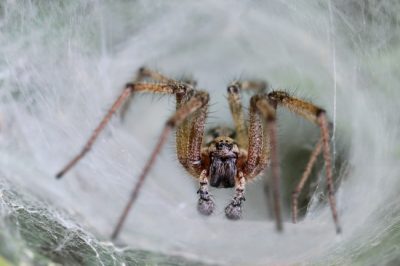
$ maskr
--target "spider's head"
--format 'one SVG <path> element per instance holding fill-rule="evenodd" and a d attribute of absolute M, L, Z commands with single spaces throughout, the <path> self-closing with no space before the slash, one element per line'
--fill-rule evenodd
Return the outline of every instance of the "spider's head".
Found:
<path fill-rule="evenodd" d="M 235 183 L 235 179 L 237 172 L 237 161 L 239 152 L 239 148 L 232 138 L 224 136 L 221 136 L 214 139 L 210 144 L 208 150 L 211 162 L 209 171 L 210 179 L 210 185 L 214 187 L 223 187 L 225 188 L 234 187 Z"/>

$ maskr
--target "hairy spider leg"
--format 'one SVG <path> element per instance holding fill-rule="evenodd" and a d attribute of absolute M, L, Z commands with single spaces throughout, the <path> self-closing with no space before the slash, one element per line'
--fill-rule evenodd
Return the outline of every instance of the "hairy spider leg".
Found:
<path fill-rule="evenodd" d="M 301 192 L 311 173 L 313 167 L 322 149 L 322 137 L 318 142 L 313 151 L 308 162 L 304 171 L 301 178 L 292 194 L 292 219 L 293 223 L 297 223 L 298 205 L 298 198 Z"/>
<path fill-rule="evenodd" d="M 165 76 L 160 73 L 145 67 L 141 67 L 137 70 L 135 78 L 133 79 L 133 83 L 136 83 L 141 82 L 148 79 L 154 81 L 164 83 L 171 83 L 176 82 L 175 80 L 168 78 L 170 77 Z M 129 110 L 132 102 L 131 100 L 127 100 L 121 107 L 120 113 L 120 117 L 122 121 L 124 121 L 128 110 Z"/>
<path fill-rule="evenodd" d="M 79 154 L 74 157 L 61 171 L 56 174 L 56 178 L 59 179 L 73 167 L 78 161 L 84 157 L 87 152 L 89 152 L 92 146 L 100 133 L 105 127 L 111 118 L 114 113 L 118 110 L 126 99 L 130 96 L 132 92 L 131 88 L 127 86 L 116 100 L 103 118 L 100 123 L 96 128 Z"/>
<path fill-rule="evenodd" d="M 145 92 L 167 94 L 176 94 L 176 113 L 168 122 L 161 135 L 159 142 L 133 191 L 130 199 L 113 233 L 113 238 L 116 238 L 130 209 L 134 202 L 139 192 L 145 178 L 156 157 L 169 134 L 170 126 L 168 123 L 173 123 L 172 128 L 176 128 L 176 134 L 177 152 L 178 158 L 183 167 L 191 174 L 197 178 L 200 176 L 201 191 L 208 193 L 207 182 L 204 186 L 204 178 L 201 178 L 202 169 L 208 169 L 207 162 L 203 162 L 202 143 L 206 118 L 207 114 L 209 97 L 206 92 L 193 90 L 196 83 L 193 79 L 187 79 L 183 82 L 176 81 L 165 76 L 155 71 L 142 67 L 137 72 L 136 82 L 127 84 L 124 90 L 114 103 L 93 133 L 80 153 L 76 156 L 56 175 L 59 179 L 80 160 L 91 148 L 100 133 L 105 127 L 113 115 L 134 92 Z M 199 206 L 201 200 L 206 198 L 209 199 L 208 205 L 211 212 L 214 207 L 213 199 L 200 192 Z M 137 82 L 145 79 L 151 79 L 160 83 Z M 197 107 L 195 102 L 199 103 L 199 98 L 203 106 Z M 195 110 L 190 109 L 195 105 Z"/>
<path fill-rule="evenodd" d="M 236 132 L 236 140 L 240 150 L 241 156 L 239 156 L 238 171 L 235 181 L 235 193 L 230 203 L 225 207 L 225 214 L 227 218 L 234 220 L 240 219 L 242 215 L 242 204 L 245 199 L 245 188 L 246 180 L 250 171 L 248 169 L 256 166 L 259 154 L 261 150 L 261 122 L 255 112 L 250 111 L 249 127 L 248 127 L 244 118 L 241 95 L 242 89 L 250 89 L 257 90 L 257 88 L 247 86 L 252 82 L 245 82 L 246 86 L 244 87 L 242 81 L 236 81 L 227 86 L 228 96 L 228 101 Z"/>
<path fill-rule="evenodd" d="M 178 83 L 184 84 L 185 88 L 182 92 L 176 94 L 176 111 L 193 96 L 194 90 L 194 86 L 198 83 L 192 79 L 186 79 L 182 82 L 172 79 L 158 72 L 151 69 L 145 67 L 141 67 L 137 72 L 136 81 L 137 82 L 147 79 L 157 82 L 173 84 L 177 85 Z M 189 145 L 191 134 L 191 132 L 194 128 L 193 122 L 191 117 L 187 117 L 176 129 L 176 144 L 178 159 L 179 161 L 189 173 L 193 174 L 193 169 L 191 169 L 189 163 L 188 164 Z M 131 102 L 132 101 L 127 101 L 122 108 L 121 113 L 121 117 L 123 118 Z M 205 111 L 202 113 L 206 114 L 207 107 L 204 107 Z M 198 171 L 196 174 L 200 174 Z M 204 128 L 205 121 L 203 125 Z M 193 149 L 196 145 L 192 147 Z"/>
<path fill-rule="evenodd" d="M 235 127 L 237 136 L 236 139 L 239 146 L 244 149 L 248 149 L 248 131 L 245 119 L 244 118 L 241 96 L 240 91 L 245 90 L 251 90 L 257 93 L 263 93 L 267 91 L 268 86 L 267 82 L 255 80 L 248 80 L 246 81 L 235 81 L 231 83 L 228 87 L 228 100 L 231 113 Z"/>
<path fill-rule="evenodd" d="M 196 121 L 192 122 L 192 117 L 187 117 L 176 129 L 176 144 L 178 159 L 179 161 L 189 173 L 199 175 L 200 173 L 199 169 L 193 170 L 188 161 L 188 154 L 199 157 L 198 153 L 198 149 L 201 149 L 201 144 L 203 132 L 199 134 L 200 138 L 200 145 L 199 140 L 198 136 L 194 144 L 189 148 L 190 140 L 192 136 L 194 137 Z M 138 82 L 147 79 L 157 82 L 173 84 L 184 84 L 185 88 L 182 92 L 176 93 L 176 111 L 193 96 L 195 87 L 197 83 L 196 81 L 190 78 L 185 78 L 182 82 L 170 78 L 158 72 L 146 67 L 142 67 L 137 71 L 136 82 Z M 207 110 L 207 106 L 204 106 L 200 112 L 198 119 L 203 121 L 202 127 L 204 128 L 205 122 L 205 118 Z M 127 101 L 122 108 L 121 113 L 121 117 L 123 118 L 126 111 L 129 107 L 131 101 Z M 193 151 L 189 149 L 195 149 Z M 195 148 L 200 146 L 200 148 Z"/>
<path fill-rule="evenodd" d="M 235 180 L 235 193 L 231 201 L 225 208 L 225 213 L 227 218 L 233 220 L 237 220 L 241 218 L 242 214 L 242 202 L 245 201 L 244 193 L 246 181 L 243 172 L 239 171 L 238 176 Z"/>
<path fill-rule="evenodd" d="M 271 105 L 265 94 L 260 94 L 252 97 L 250 103 L 250 111 L 260 115 L 263 119 L 263 149 L 259 159 L 259 163 L 252 171 L 252 177 L 254 177 L 260 173 L 268 164 L 270 159 L 272 178 L 272 190 L 274 214 L 276 222 L 276 227 L 278 231 L 283 231 L 283 226 L 281 214 L 280 193 L 280 168 L 278 154 L 277 132 L 276 119 L 276 112 L 274 106 Z"/>
<path fill-rule="evenodd" d="M 243 82 L 235 82 L 228 86 L 228 97 L 230 108 L 236 128 L 240 133 L 244 147 L 247 148 L 247 156 L 246 161 L 238 175 L 239 177 L 237 181 L 241 188 L 237 188 L 232 202 L 227 206 L 225 210 L 227 217 L 236 219 L 240 217 L 241 207 L 241 203 L 244 198 L 244 189 L 245 181 L 253 179 L 268 166 L 270 159 L 272 163 L 274 208 L 277 230 L 281 231 L 283 228 L 281 216 L 280 199 L 280 176 L 278 159 L 277 154 L 276 128 L 275 121 L 275 109 L 268 102 L 265 92 L 267 85 L 265 82 L 260 82 L 247 81 Z M 249 126 L 248 130 L 244 121 L 240 95 L 241 89 L 250 89 L 260 92 L 250 99 Z M 260 115 L 265 118 L 261 119 Z"/>
<path fill-rule="evenodd" d="M 236 139 L 239 147 L 243 149 L 247 149 L 248 145 L 248 135 L 246 122 L 244 118 L 243 109 L 241 99 L 240 88 L 239 84 L 234 83 L 228 86 L 228 99 L 230 110 L 233 120 L 236 131 Z"/>
<path fill-rule="evenodd" d="M 118 238 L 117 237 L 132 206 L 137 198 L 141 188 L 147 175 L 151 168 L 154 164 L 156 159 L 167 139 L 167 138 L 172 130 L 180 125 L 180 124 L 197 111 L 208 104 L 209 100 L 209 96 L 207 92 L 201 91 L 196 91 L 193 96 L 186 103 L 182 104 L 179 108 L 167 121 L 162 132 L 158 142 L 157 143 L 138 180 L 133 189 L 128 202 L 125 207 L 122 213 L 112 234 L 112 239 Z"/>
<path fill-rule="evenodd" d="M 100 133 L 105 127 L 108 123 L 114 113 L 119 109 L 121 109 L 121 117 L 124 117 L 129 104 L 130 103 L 129 98 L 132 94 L 132 89 L 130 86 L 126 86 L 124 90 L 113 104 L 94 131 L 85 145 L 81 152 L 72 159 L 56 176 L 59 179 L 66 173 L 81 159 L 85 156 L 85 155 L 91 148 Z M 174 81 L 166 77 L 161 74 L 141 66 L 137 72 L 136 77 L 133 81 L 137 83 L 146 78 L 150 78 L 159 81 L 170 82 Z"/>
<path fill-rule="evenodd" d="M 56 178 L 61 178 L 66 173 L 81 159 L 89 152 L 91 148 L 97 139 L 99 135 L 111 119 L 113 114 L 119 109 L 124 102 L 133 92 L 143 92 L 166 93 L 174 94 L 174 89 L 170 83 L 161 83 L 157 84 L 145 83 L 130 83 L 125 86 L 123 92 L 119 96 L 112 106 L 108 111 L 99 124 L 95 129 L 84 146 L 80 153 L 73 158 L 58 174 L 57 172 Z"/>
<path fill-rule="evenodd" d="M 72 159 L 56 176 L 59 179 L 66 173 L 81 159 L 89 152 L 98 136 L 108 123 L 114 113 L 119 109 L 121 109 L 121 118 L 123 119 L 130 103 L 132 102 L 133 90 L 132 84 L 136 84 L 135 92 L 172 93 L 165 89 L 169 85 L 177 87 L 181 86 L 181 91 L 185 90 L 184 94 L 183 92 L 176 93 L 177 101 L 177 106 L 183 101 L 187 101 L 188 97 L 187 96 L 189 91 L 194 90 L 190 84 L 181 83 L 145 67 L 141 67 L 137 72 L 134 82 L 127 84 L 125 88 L 96 128 L 85 145 L 81 152 Z M 161 84 L 143 83 L 139 82 L 145 79 L 151 79 L 160 83 Z M 186 133 L 187 129 L 184 132 L 177 133 L 177 139 L 182 138 L 183 133 Z M 181 149 L 178 155 L 187 152 Z M 182 128 L 187 128 L 187 125 L 183 125 Z M 194 85 L 195 81 L 191 81 Z"/>
<path fill-rule="evenodd" d="M 199 188 L 197 192 L 199 194 L 199 198 L 197 208 L 200 213 L 207 216 L 212 214 L 215 208 L 215 204 L 211 194 L 209 193 L 208 188 L 209 183 L 207 174 L 207 170 L 204 169 L 201 173 L 199 179 Z"/>
<path fill-rule="evenodd" d="M 312 122 L 320 127 L 322 143 L 323 156 L 325 163 L 326 175 L 328 194 L 328 199 L 330 206 L 337 234 L 341 233 L 341 227 L 339 221 L 336 207 L 336 203 L 334 195 L 334 190 L 332 174 L 331 156 L 330 152 L 328 120 L 326 114 L 325 110 L 310 103 L 303 100 L 292 97 L 286 92 L 282 91 L 275 91 L 268 93 L 268 98 L 275 107 L 280 105 L 285 107 L 296 114 L 297 114 Z"/>

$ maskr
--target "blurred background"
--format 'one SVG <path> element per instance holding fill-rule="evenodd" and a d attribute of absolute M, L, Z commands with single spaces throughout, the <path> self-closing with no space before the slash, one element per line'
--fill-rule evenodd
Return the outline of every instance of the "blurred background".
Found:
<path fill-rule="evenodd" d="M 55 263 L 67 265 L 140 265 L 144 264 L 179 265 L 286 265 L 297 264 L 330 265 L 398 265 L 400 261 L 400 199 L 399 144 L 400 4 L 397 0 L 305 1 L 179 1 L 80 1 L 2 0 L 0 7 L 0 265 L 45 265 Z M 254 78 L 267 80 L 273 89 L 283 89 L 325 108 L 332 123 L 332 145 L 337 205 L 344 233 L 336 235 L 326 199 L 323 162 L 319 160 L 301 197 L 301 221 L 294 226 L 290 219 L 290 195 L 318 138 L 318 128 L 285 110 L 279 110 L 279 147 L 282 173 L 285 232 L 277 234 L 268 204 L 268 175 L 248 185 L 242 220 L 234 222 L 225 219 L 224 208 L 232 196 L 232 190 L 212 190 L 218 208 L 210 218 L 197 214 L 197 183 L 183 171 L 176 158 L 173 135 L 158 159 L 116 243 L 111 243 L 109 237 L 134 183 L 162 129 L 163 124 L 175 108 L 173 98 L 144 95 L 135 97 L 123 122 L 117 114 L 102 134 L 91 152 L 60 181 L 53 177 L 68 160 L 77 153 L 125 84 L 142 64 L 173 77 L 192 76 L 212 95 L 208 127 L 232 124 L 226 99 L 226 85 L 234 79 Z"/>

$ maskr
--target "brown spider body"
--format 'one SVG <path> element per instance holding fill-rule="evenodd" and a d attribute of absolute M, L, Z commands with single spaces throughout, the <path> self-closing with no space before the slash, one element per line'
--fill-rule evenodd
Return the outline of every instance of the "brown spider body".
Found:
<path fill-rule="evenodd" d="M 235 130 L 222 127 L 212 129 L 204 135 L 209 101 L 209 96 L 207 92 L 195 88 L 196 82 L 190 80 L 176 81 L 154 71 L 144 68 L 140 68 L 136 78 L 132 83 L 128 83 L 123 91 L 98 126 L 80 153 L 76 156 L 56 175 L 59 179 L 82 158 L 89 150 L 112 116 L 132 94 L 145 92 L 175 95 L 176 99 L 176 111 L 166 122 L 163 131 L 132 192 L 130 199 L 123 212 L 111 237 L 116 238 L 127 216 L 130 209 L 138 196 L 145 179 L 172 130 L 176 129 L 176 138 L 177 156 L 180 163 L 199 183 L 199 191 L 198 209 L 201 214 L 211 215 L 215 207 L 214 201 L 208 190 L 208 185 L 219 188 L 235 188 L 235 192 L 231 201 L 225 208 L 226 217 L 235 220 L 241 218 L 246 183 L 252 180 L 263 172 L 267 167 L 271 167 L 272 191 L 277 229 L 281 231 L 283 227 L 281 218 L 280 199 L 280 170 L 278 158 L 277 143 L 276 109 L 281 106 L 286 108 L 315 124 L 320 128 L 321 136 L 312 154 L 299 183 L 292 194 L 292 212 L 293 222 L 297 222 L 297 199 L 309 175 L 318 155 L 322 152 L 325 162 L 326 175 L 328 187 L 328 198 L 337 232 L 341 232 L 336 208 L 331 167 L 328 121 L 324 110 L 306 101 L 293 97 L 284 91 L 274 91 L 267 93 L 267 83 L 260 81 L 237 81 L 228 86 L 228 100 L 234 123 Z M 255 92 L 250 101 L 248 123 L 244 118 L 244 114 L 241 99 L 241 92 L 246 90 Z M 123 108 L 123 117 L 126 104 Z M 145 80 L 153 82 L 142 82 Z"/>

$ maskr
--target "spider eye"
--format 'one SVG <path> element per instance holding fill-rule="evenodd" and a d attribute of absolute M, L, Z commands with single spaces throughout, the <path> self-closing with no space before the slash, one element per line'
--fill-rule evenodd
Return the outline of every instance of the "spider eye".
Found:
<path fill-rule="evenodd" d="M 221 149 L 225 148 L 229 150 L 231 150 L 233 148 L 233 144 L 230 143 L 220 142 L 216 144 L 216 146 L 218 150 L 223 150 Z"/>
<path fill-rule="evenodd" d="M 229 85 L 227 89 L 228 93 L 234 94 L 238 94 L 239 93 L 239 89 L 237 85 Z"/>

